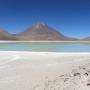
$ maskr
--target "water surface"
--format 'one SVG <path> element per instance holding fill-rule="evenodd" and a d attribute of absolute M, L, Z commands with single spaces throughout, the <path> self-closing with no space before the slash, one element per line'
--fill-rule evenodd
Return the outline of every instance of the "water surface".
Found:
<path fill-rule="evenodd" d="M 69 42 L 71 43 L 63 42 L 18 42 L 16 43 L 0 43 L 0 51 L 30 51 L 41 52 L 39 51 L 44 52 L 90 52 L 90 43 L 73 43 Z"/>

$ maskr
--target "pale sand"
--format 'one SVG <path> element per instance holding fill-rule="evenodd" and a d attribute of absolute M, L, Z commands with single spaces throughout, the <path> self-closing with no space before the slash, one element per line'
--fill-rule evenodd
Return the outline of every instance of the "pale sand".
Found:
<path fill-rule="evenodd" d="M 46 52 L 14 52 L 10 51 L 6 52 L 2 51 L 0 53 L 0 90 L 90 90 L 90 53 L 64 53 Z"/>

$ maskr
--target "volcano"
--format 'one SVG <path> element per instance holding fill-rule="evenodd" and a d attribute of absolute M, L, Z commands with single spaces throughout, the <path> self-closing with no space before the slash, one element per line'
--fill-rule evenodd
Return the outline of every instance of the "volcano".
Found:
<path fill-rule="evenodd" d="M 66 36 L 54 29 L 43 23 L 36 23 L 38 24 L 34 25 L 23 32 L 22 32 L 17 35 L 16 35 L 19 39 L 20 40 L 34 41 L 61 41 L 74 40 L 78 40 L 75 38 L 71 38 Z"/>

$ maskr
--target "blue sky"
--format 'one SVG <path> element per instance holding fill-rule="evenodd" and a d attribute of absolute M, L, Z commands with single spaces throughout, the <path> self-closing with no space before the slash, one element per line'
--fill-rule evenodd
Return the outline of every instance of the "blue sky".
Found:
<path fill-rule="evenodd" d="M 18 33 L 25 30 L 27 28 L 38 22 L 43 22 L 47 24 L 52 27 L 53 27 L 57 30 L 68 36 L 77 37 L 83 37 L 90 36 L 90 0 L 0 0 L 0 28 L 2 28 L 12 33 Z"/>

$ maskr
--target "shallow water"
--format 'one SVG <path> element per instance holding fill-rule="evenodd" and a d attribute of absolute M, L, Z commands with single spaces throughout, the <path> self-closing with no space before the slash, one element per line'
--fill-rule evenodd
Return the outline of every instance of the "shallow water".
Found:
<path fill-rule="evenodd" d="M 90 43 L 73 43 L 69 42 L 71 43 L 63 42 L 22 42 L 24 43 L 20 42 L 16 42 L 18 43 L 0 43 L 0 51 L 28 51 L 43 52 L 90 52 Z"/>

